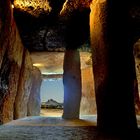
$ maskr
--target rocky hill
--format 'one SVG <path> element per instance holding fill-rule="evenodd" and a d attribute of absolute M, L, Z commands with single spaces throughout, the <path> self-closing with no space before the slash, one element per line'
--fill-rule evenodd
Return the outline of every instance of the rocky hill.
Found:
<path fill-rule="evenodd" d="M 41 108 L 45 108 L 56 109 L 62 109 L 63 107 L 63 103 L 60 103 L 52 99 L 50 99 L 46 102 L 42 102 L 41 104 Z"/>

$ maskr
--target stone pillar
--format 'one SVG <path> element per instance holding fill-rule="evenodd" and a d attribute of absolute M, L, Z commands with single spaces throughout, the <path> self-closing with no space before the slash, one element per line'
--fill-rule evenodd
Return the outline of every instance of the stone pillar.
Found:
<path fill-rule="evenodd" d="M 128 38 L 130 34 L 129 30 L 126 25 L 129 23 L 128 19 L 128 15 L 127 6 L 121 5 L 121 1 L 117 0 L 112 2 L 108 0 L 106 4 L 106 0 L 93 0 L 91 7 L 90 22 L 91 42 L 93 57 L 93 67 L 95 84 L 95 88 L 97 107 L 97 125 L 100 130 L 107 131 L 113 133 L 123 133 L 124 135 L 124 130 L 126 130 L 127 134 L 131 133 L 137 129 L 136 118 L 135 114 L 134 101 L 134 95 L 133 93 L 135 72 L 134 67 L 133 46 L 129 42 L 131 38 Z"/>
<path fill-rule="evenodd" d="M 64 92 L 64 109 L 63 118 L 66 119 L 78 119 L 79 117 L 80 106 L 81 96 L 81 78 L 80 61 L 80 56 L 78 51 L 76 50 L 66 50 L 64 58 L 64 72 L 63 76 Z"/>
<path fill-rule="evenodd" d="M 37 67 L 33 67 L 32 74 L 32 85 L 30 94 L 28 102 L 28 114 L 26 115 L 31 116 L 40 116 L 41 103 L 40 94 L 40 89 L 42 80 L 41 76 L 41 72 L 40 71 Z"/>

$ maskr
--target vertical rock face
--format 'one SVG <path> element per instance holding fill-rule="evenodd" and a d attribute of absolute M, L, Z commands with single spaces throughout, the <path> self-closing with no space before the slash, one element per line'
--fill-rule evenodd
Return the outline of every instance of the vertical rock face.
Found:
<path fill-rule="evenodd" d="M 39 116 L 40 114 L 41 103 L 40 94 L 40 89 L 42 80 L 41 78 L 41 74 L 40 70 L 36 67 L 33 67 L 32 74 L 32 86 L 28 102 L 28 116 Z"/>
<path fill-rule="evenodd" d="M 98 121 L 97 119 L 98 127 L 102 127 L 102 124 L 104 123 L 100 122 L 104 119 L 102 119 L 103 113 L 102 115 L 103 111 L 100 109 L 102 108 L 103 110 L 104 106 L 105 105 L 101 104 L 101 103 L 103 99 L 105 92 L 105 88 L 108 76 L 108 67 L 106 47 L 104 37 L 104 24 L 106 24 L 106 8 L 105 10 L 106 2 L 100 3 L 100 0 L 95 0 L 97 1 L 92 2 L 91 6 L 90 21 L 90 32 L 91 42 L 93 62 L 94 80 L 95 86 L 95 90 L 97 106 L 97 113 Z"/>
<path fill-rule="evenodd" d="M 29 7 L 33 10 L 38 8 L 39 9 L 40 8 L 41 10 L 41 8 L 45 10 L 43 11 L 45 11 L 49 10 L 50 12 L 51 8 L 49 5 L 48 0 L 14 0 L 14 5 L 16 6 L 25 9 L 23 8 Z"/>
<path fill-rule="evenodd" d="M 81 97 L 81 76 L 80 63 L 80 59 L 79 52 L 76 50 L 66 50 L 64 58 L 64 72 L 63 76 L 64 92 L 64 109 L 63 118 L 68 119 L 74 119 L 79 118 L 80 105 Z"/>
<path fill-rule="evenodd" d="M 93 76 L 93 72 L 91 67 L 87 67 L 89 68 L 82 69 L 81 73 L 82 75 L 82 96 L 80 108 L 80 114 L 83 115 L 89 115 L 96 114 L 96 106 L 95 95 L 94 88 L 93 84 L 94 86 Z"/>
<path fill-rule="evenodd" d="M 134 85 L 134 87 L 135 91 L 134 89 L 135 93 L 134 91 L 135 97 L 135 104 L 136 114 L 140 114 L 140 38 L 134 45 L 134 53 L 135 63 L 136 75 L 136 79 Z"/>
<path fill-rule="evenodd" d="M 93 54 L 93 67 L 95 84 L 95 88 L 97 107 L 97 124 L 98 128 L 104 131 L 123 133 L 125 129 L 128 132 L 135 131 L 137 128 L 135 112 L 134 105 L 134 97 L 133 93 L 134 83 L 134 63 L 133 59 L 134 59 L 132 50 L 133 46 L 127 41 L 132 38 L 128 38 L 130 34 L 129 30 L 126 25 L 129 24 L 128 14 L 127 7 L 120 5 L 120 1 L 113 1 L 97 0 L 92 2 L 91 6 L 90 25 L 91 31 L 90 29 L 91 35 L 91 43 Z M 121 123 L 121 128 L 120 126 Z"/>
<path fill-rule="evenodd" d="M 1 1 L 0 4 L 0 49 L 0 122 L 1 124 L 13 120 L 13 114 L 15 97 L 17 92 L 18 83 L 19 75 L 21 67 L 22 59 L 23 48 L 16 25 L 13 18 L 13 12 L 9 1 Z"/>
<path fill-rule="evenodd" d="M 90 4 L 92 0 L 66 0 L 64 4 L 63 3 L 63 7 L 60 13 L 62 15 L 66 16 L 70 15 L 72 11 L 76 9 L 89 8 L 90 6 Z"/>
<path fill-rule="evenodd" d="M 32 60 L 31 60 L 29 52 L 25 49 L 23 55 L 24 61 L 23 59 L 20 75 L 18 89 L 15 101 L 15 110 L 14 115 L 15 119 L 21 118 L 27 116 L 27 104 L 29 99 L 32 83 Z"/>

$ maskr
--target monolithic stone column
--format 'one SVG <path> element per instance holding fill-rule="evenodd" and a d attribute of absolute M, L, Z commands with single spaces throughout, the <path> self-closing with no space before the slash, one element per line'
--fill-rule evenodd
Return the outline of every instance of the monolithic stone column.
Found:
<path fill-rule="evenodd" d="M 80 103 L 81 99 L 81 76 L 80 63 L 80 59 L 79 52 L 76 50 L 66 50 L 64 58 L 64 72 L 63 76 L 64 92 L 64 109 L 63 118 L 66 119 L 75 119 L 79 118 Z"/>
<path fill-rule="evenodd" d="M 131 38 L 128 38 L 130 34 L 129 30 L 126 25 L 129 23 L 127 14 L 129 13 L 127 7 L 124 7 L 124 5 L 120 5 L 121 1 L 117 0 L 118 1 L 108 1 L 106 4 L 106 0 L 93 0 L 91 7 L 90 21 L 91 37 L 91 42 L 93 57 L 93 67 L 95 84 L 95 88 L 97 107 L 97 125 L 100 130 L 106 131 L 114 133 L 124 133 L 125 129 L 128 135 L 133 131 L 137 130 L 136 118 L 135 114 L 134 101 L 134 95 L 133 93 L 135 73 L 134 66 L 133 47 L 130 43 Z"/>
<path fill-rule="evenodd" d="M 26 115 L 31 116 L 39 116 L 40 114 L 41 105 L 40 92 L 41 83 L 42 81 L 41 74 L 40 70 L 36 67 L 33 67 L 32 74 L 32 85 L 30 94 L 28 102 L 28 114 Z"/>

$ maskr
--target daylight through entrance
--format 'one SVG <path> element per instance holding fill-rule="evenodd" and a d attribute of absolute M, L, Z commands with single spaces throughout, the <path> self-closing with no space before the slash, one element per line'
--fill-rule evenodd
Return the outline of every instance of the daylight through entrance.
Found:
<path fill-rule="evenodd" d="M 63 113 L 64 103 L 63 105 L 64 98 L 64 94 L 63 75 L 63 70 L 64 54 L 65 52 L 35 52 L 31 54 L 34 65 L 40 69 L 42 76 L 42 82 L 40 91 L 41 99 L 41 116 L 56 116 L 61 117 Z M 95 115 L 96 113 L 96 105 L 94 88 L 94 84 L 92 68 L 91 52 L 89 51 L 80 51 L 81 78 L 82 90 L 81 89 L 82 94 L 80 106 L 80 110 L 79 115 Z M 70 90 L 70 94 L 72 92 L 71 88 Z M 72 104 L 71 102 L 70 105 Z"/>
<path fill-rule="evenodd" d="M 41 111 L 40 115 L 43 116 L 54 116 L 61 117 L 63 112 L 63 101 L 64 95 L 63 86 L 63 82 L 62 78 L 58 78 L 60 79 L 47 79 L 42 81 L 41 90 L 40 92 L 41 96 Z"/>

